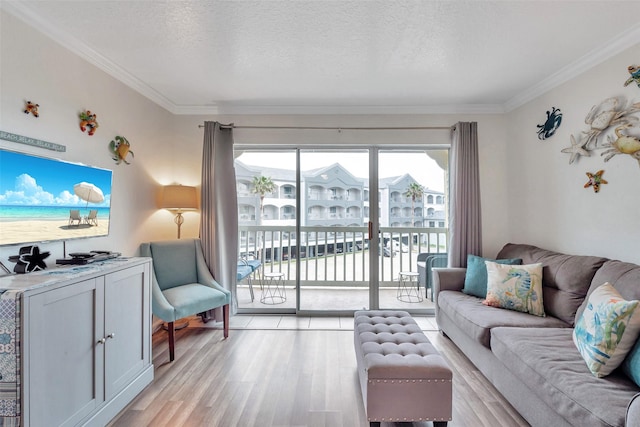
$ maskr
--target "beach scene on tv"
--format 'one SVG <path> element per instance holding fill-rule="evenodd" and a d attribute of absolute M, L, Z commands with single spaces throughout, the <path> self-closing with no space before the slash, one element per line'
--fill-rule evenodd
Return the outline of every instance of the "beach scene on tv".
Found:
<path fill-rule="evenodd" d="M 110 201 L 111 197 L 112 171 L 68 162 L 4 150 L 0 150 L 0 245 L 13 245 L 80 238 L 103 236 L 109 233 Z"/>

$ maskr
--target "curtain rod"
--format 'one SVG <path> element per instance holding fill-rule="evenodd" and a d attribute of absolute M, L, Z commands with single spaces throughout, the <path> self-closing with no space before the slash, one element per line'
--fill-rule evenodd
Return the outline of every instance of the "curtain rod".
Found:
<path fill-rule="evenodd" d="M 455 129 L 455 125 L 451 126 L 439 126 L 411 127 L 332 127 L 310 126 L 246 126 L 229 124 L 231 125 L 220 125 L 220 129 L 278 129 L 282 130 L 286 129 L 291 130 L 335 130 L 339 131 L 346 130 L 448 130 Z M 199 128 L 203 128 L 205 125 L 198 125 Z"/>

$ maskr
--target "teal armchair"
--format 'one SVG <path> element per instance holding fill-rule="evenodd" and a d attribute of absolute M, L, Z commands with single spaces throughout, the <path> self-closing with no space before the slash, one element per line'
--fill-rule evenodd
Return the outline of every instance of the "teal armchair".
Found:
<path fill-rule="evenodd" d="M 153 261 L 152 288 L 152 311 L 155 316 L 168 323 L 170 361 L 174 361 L 174 322 L 179 319 L 196 314 L 200 315 L 205 323 L 208 319 L 206 312 L 219 307 L 223 307 L 224 338 L 228 338 L 229 316 L 229 307 L 231 300 L 231 293 L 215 281 L 206 264 L 199 239 L 184 239 L 180 240 L 144 243 L 140 247 L 141 256 L 151 257 Z"/>

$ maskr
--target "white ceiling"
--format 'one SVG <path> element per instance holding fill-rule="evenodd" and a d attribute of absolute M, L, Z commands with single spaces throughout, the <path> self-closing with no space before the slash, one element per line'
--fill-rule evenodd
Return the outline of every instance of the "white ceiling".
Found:
<path fill-rule="evenodd" d="M 624 49 L 640 42 L 640 1 L 515 0 L 371 1 L 282 0 L 278 1 L 179 1 L 163 0 L 97 1 L 17 1 L 3 0 L 1 6 L 175 114 L 222 113 L 405 113 L 500 112 L 511 110 Z"/>

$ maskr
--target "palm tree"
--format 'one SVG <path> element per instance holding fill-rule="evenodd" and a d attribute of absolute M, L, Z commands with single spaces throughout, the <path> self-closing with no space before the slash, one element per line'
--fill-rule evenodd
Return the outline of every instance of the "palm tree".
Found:
<path fill-rule="evenodd" d="M 252 183 L 252 192 L 259 195 L 260 199 L 260 214 L 259 225 L 261 225 L 264 212 L 264 199 L 265 195 L 271 193 L 276 189 L 276 185 L 270 177 L 260 176 L 254 176 Z"/>
<path fill-rule="evenodd" d="M 261 226 L 264 213 L 264 199 L 265 195 L 271 193 L 276 189 L 276 185 L 270 177 L 260 176 L 254 176 L 252 183 L 252 193 L 260 195 L 260 215 L 258 223 Z M 260 259 L 265 259 L 262 252 L 264 236 L 264 230 L 256 236 L 257 244 L 257 252 L 259 255 Z"/>
<path fill-rule="evenodd" d="M 411 215 L 412 217 L 412 226 L 414 226 L 414 207 L 416 199 L 421 199 L 424 194 L 424 187 L 419 184 L 415 182 L 413 182 L 408 185 L 407 189 L 404 194 L 405 197 L 411 197 L 412 205 Z"/>

